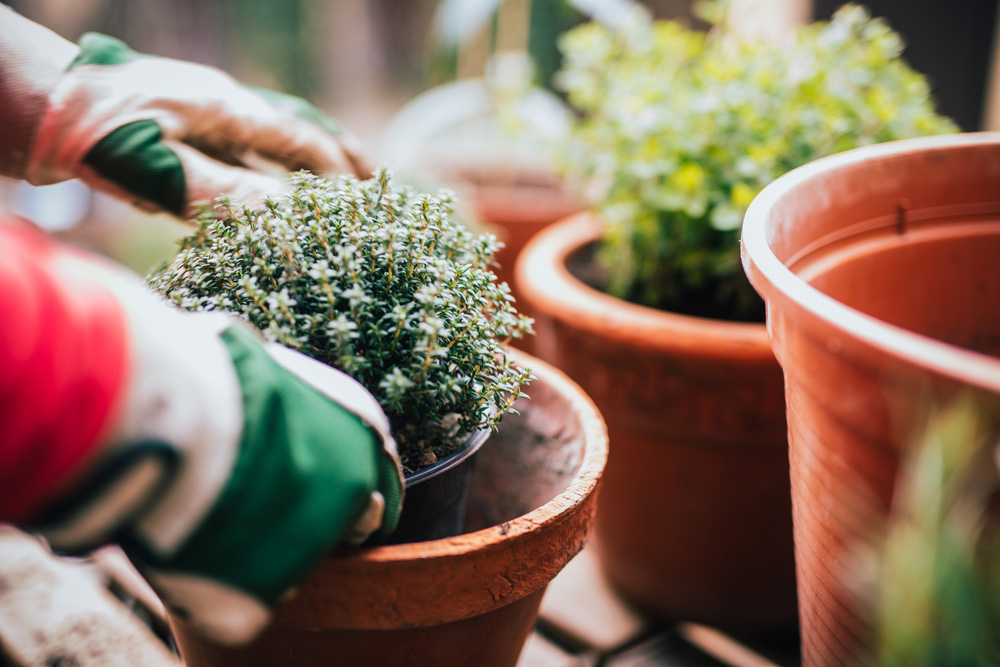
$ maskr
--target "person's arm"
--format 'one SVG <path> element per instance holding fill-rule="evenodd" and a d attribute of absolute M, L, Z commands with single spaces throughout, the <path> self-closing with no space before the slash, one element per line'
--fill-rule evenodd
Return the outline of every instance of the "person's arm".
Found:
<path fill-rule="evenodd" d="M 222 71 L 204 65 L 136 53 L 117 39 L 93 33 L 84 34 L 77 46 L 0 5 L 0 140 L 11 139 L 10 143 L 0 143 L 0 173 L 41 185 L 78 177 L 94 187 L 126 199 L 146 209 L 161 209 L 182 217 L 189 215 L 197 202 L 212 202 L 223 193 L 234 201 L 247 203 L 284 189 L 284 180 L 254 166 L 269 162 L 289 170 L 305 169 L 316 173 L 339 172 L 365 177 L 371 172 L 355 138 L 305 100 L 277 92 L 243 86 Z"/>
<path fill-rule="evenodd" d="M 40 533 L 59 551 L 79 552 L 107 542 L 118 542 L 143 570 L 166 604 L 217 640 L 236 644 L 249 639 L 267 623 L 269 608 L 303 578 L 332 547 L 391 532 L 399 513 L 403 481 L 386 419 L 372 396 L 348 376 L 295 352 L 263 341 L 239 322 L 217 313 L 190 313 L 172 308 L 147 291 L 137 278 L 106 261 L 56 243 L 34 228 L 0 223 L 0 403 L 0 519 Z"/>

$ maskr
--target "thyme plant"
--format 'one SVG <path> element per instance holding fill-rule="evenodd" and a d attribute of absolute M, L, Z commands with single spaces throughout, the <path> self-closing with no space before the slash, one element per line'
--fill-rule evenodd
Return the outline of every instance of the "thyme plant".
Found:
<path fill-rule="evenodd" d="M 447 192 L 431 197 L 394 184 L 384 168 L 367 182 L 344 176 L 333 182 L 305 173 L 293 175 L 291 193 L 256 207 L 237 207 L 225 198 L 199 216 L 199 231 L 183 241 L 177 259 L 148 278 L 151 286 L 182 308 L 190 310 L 224 310 L 238 314 L 272 339 L 331 365 L 358 379 L 377 399 L 388 416 L 408 473 L 455 449 L 471 431 L 496 426 L 531 378 L 528 369 L 518 369 L 504 355 L 502 343 L 530 332 L 532 321 L 516 312 L 508 285 L 496 282 L 489 266 L 499 244 L 493 235 L 474 235 L 452 219 L 452 200 Z"/>
<path fill-rule="evenodd" d="M 706 34 L 671 21 L 652 21 L 641 12 L 615 29 L 592 21 L 569 31 L 560 42 L 566 60 L 557 80 L 576 115 L 564 144 L 564 165 L 570 180 L 581 184 L 607 225 L 599 257 L 608 275 L 608 292 L 653 307 L 713 317 L 763 320 L 763 305 L 741 271 L 739 241 L 744 213 L 757 192 L 780 175 L 817 158 L 856 147 L 909 137 L 958 131 L 949 120 L 936 114 L 927 81 L 902 60 L 903 41 L 886 23 L 857 6 L 844 6 L 830 20 L 802 28 L 790 43 L 777 44 L 744 36 L 728 22 L 725 3 L 701 5 L 717 24 Z"/>

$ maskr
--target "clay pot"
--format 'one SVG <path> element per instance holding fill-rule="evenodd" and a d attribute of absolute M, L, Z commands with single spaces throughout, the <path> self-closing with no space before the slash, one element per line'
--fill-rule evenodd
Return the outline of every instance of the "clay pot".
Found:
<path fill-rule="evenodd" d="M 798 168 L 764 190 L 749 208 L 743 231 L 743 261 L 751 281 L 767 301 L 770 339 L 786 377 L 792 492 L 804 665 L 872 664 L 874 639 L 866 607 L 867 591 L 859 587 L 858 554 L 878 552 L 900 460 L 931 407 L 959 391 L 970 390 L 986 402 L 1000 401 L 1000 135 L 973 134 L 904 141 L 851 151 Z"/>
<path fill-rule="evenodd" d="M 767 630 L 794 628 L 796 612 L 791 518 L 782 379 L 763 325 L 717 321 L 678 315 L 628 303 L 587 286 L 572 274 L 566 263 L 579 264 L 600 237 L 601 225 L 591 214 L 580 214 L 544 229 L 525 247 L 514 276 L 528 308 L 536 318 L 535 354 L 566 371 L 593 399 L 606 419 L 611 447 L 595 534 L 595 550 L 613 587 L 634 605 L 661 618 L 709 623 L 734 629 Z"/>
<path fill-rule="evenodd" d="M 514 280 L 514 265 L 523 248 L 532 237 L 547 226 L 580 210 L 580 205 L 565 190 L 560 180 L 548 172 L 520 169 L 506 173 L 495 167 L 476 170 L 467 167 L 456 175 L 467 185 L 472 208 L 480 221 L 486 223 L 505 245 L 496 255 L 495 260 L 498 266 L 494 269 L 500 280 L 508 283 L 521 303 Z M 530 338 L 524 342 L 531 344 Z"/>
<path fill-rule="evenodd" d="M 532 628 L 547 584 L 587 542 L 596 508 L 597 493 L 607 454 L 607 435 L 599 413 L 583 392 L 559 371 L 521 352 L 510 354 L 539 378 L 530 388 L 531 399 L 518 402 L 519 415 L 508 415 L 478 454 L 468 500 L 465 535 L 434 541 L 388 546 L 337 554 L 326 560 L 294 597 L 278 608 L 274 624 L 248 648 L 228 649 L 209 643 L 182 622 L 172 621 L 182 656 L 188 667 L 211 665 L 350 665 L 513 666 Z"/>

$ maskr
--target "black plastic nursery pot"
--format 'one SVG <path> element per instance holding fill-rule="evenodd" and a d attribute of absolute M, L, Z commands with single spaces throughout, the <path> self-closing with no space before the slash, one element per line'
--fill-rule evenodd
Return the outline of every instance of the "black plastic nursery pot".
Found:
<path fill-rule="evenodd" d="M 430 466 L 405 477 L 405 495 L 398 526 L 388 540 L 387 544 L 397 544 L 435 540 L 453 536 L 461 533 L 465 515 L 468 486 L 475 467 L 476 455 L 490 434 L 489 429 L 474 432 L 457 451 Z"/>

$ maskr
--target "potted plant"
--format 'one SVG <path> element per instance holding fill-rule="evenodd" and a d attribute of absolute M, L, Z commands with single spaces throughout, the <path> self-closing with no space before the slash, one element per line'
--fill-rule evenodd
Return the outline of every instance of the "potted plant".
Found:
<path fill-rule="evenodd" d="M 504 339 L 527 332 L 531 322 L 516 313 L 505 285 L 487 270 L 495 244 L 493 236 L 475 236 L 450 219 L 450 198 L 421 195 L 394 185 L 385 169 L 367 182 L 344 176 L 334 183 L 305 173 L 294 176 L 290 193 L 257 207 L 234 207 L 223 197 L 169 266 L 151 277 L 150 283 L 182 308 L 228 310 L 239 314 L 271 338 L 337 366 L 366 385 L 387 412 L 407 473 L 402 525 L 419 488 L 412 480 L 437 466 L 452 472 L 450 452 L 483 428 L 495 429 L 501 417 L 525 407 L 521 390 L 535 364 L 526 357 L 516 358 L 499 346 Z M 408 543 L 332 555 L 296 597 L 278 610 L 276 624 L 248 649 L 224 649 L 203 640 L 181 621 L 173 620 L 186 664 L 366 664 L 392 650 L 400 652 L 391 662 L 413 664 L 415 646 L 443 657 L 434 664 L 463 664 L 468 651 L 483 656 L 483 664 L 512 665 L 532 625 L 545 585 L 581 547 L 588 533 L 604 457 L 605 437 L 599 415 L 577 388 L 540 362 L 539 403 L 527 402 L 528 411 L 477 455 L 495 449 L 477 469 L 471 512 L 442 540 L 440 533 L 409 535 Z M 465 650 L 448 663 L 449 642 L 464 642 Z M 483 641 L 481 631 L 498 623 L 494 641 Z"/>
<path fill-rule="evenodd" d="M 565 370 L 593 397 L 607 420 L 612 446 L 594 544 L 610 582 L 635 605 L 659 616 L 758 630 L 795 627 L 796 605 L 783 383 L 763 325 L 764 306 L 742 274 L 739 259 L 740 228 L 744 210 L 760 189 L 783 172 L 822 155 L 905 136 L 950 131 L 954 126 L 934 113 L 926 82 L 900 59 L 901 41 L 885 24 L 856 7 L 845 7 L 830 21 L 806 26 L 786 42 L 773 43 L 741 34 L 717 5 L 706 5 L 716 24 L 706 35 L 668 21 L 651 22 L 641 14 L 618 30 L 591 23 L 569 32 L 561 43 L 567 60 L 559 78 L 577 115 L 566 146 L 567 173 L 592 199 L 591 211 L 546 229 L 524 249 L 514 275 L 527 309 L 536 319 L 535 353 Z"/>
<path fill-rule="evenodd" d="M 529 380 L 529 370 L 515 368 L 502 352 L 501 342 L 530 331 L 531 321 L 517 313 L 506 287 L 488 270 L 497 242 L 488 235 L 476 237 L 450 218 L 451 202 L 447 195 L 432 197 L 394 186 L 385 169 L 363 184 L 346 178 L 335 183 L 304 173 L 294 176 L 291 195 L 258 208 L 236 208 L 225 199 L 202 216 L 199 232 L 185 239 L 175 260 L 150 278 L 150 285 L 183 309 L 235 312 L 269 338 L 347 372 L 373 394 L 385 411 L 397 442 L 410 497 L 396 537 L 411 540 L 449 536 L 461 525 L 462 492 L 471 470 L 471 458 L 490 429 L 494 429 Z M 424 508 L 424 498 L 432 500 L 441 507 Z"/>
<path fill-rule="evenodd" d="M 804 665 L 867 663 L 877 651 L 877 639 L 869 603 L 858 589 L 858 553 L 882 553 L 889 508 L 908 494 L 899 470 L 922 440 L 928 416 L 961 396 L 980 411 L 978 433 L 995 435 L 1000 424 L 1000 274 L 995 270 L 1000 244 L 1000 135 L 963 134 L 905 140 L 851 151 L 798 168 L 766 188 L 748 210 L 743 235 L 744 264 L 751 281 L 767 301 L 772 347 L 784 371 L 787 397 L 792 494 Z M 967 632 L 972 626 L 965 624 L 948 632 Z M 946 470 L 947 459 L 938 460 L 938 471 Z M 913 608 L 914 617 L 925 618 L 923 609 Z M 912 583 L 914 595 L 926 581 Z"/>

